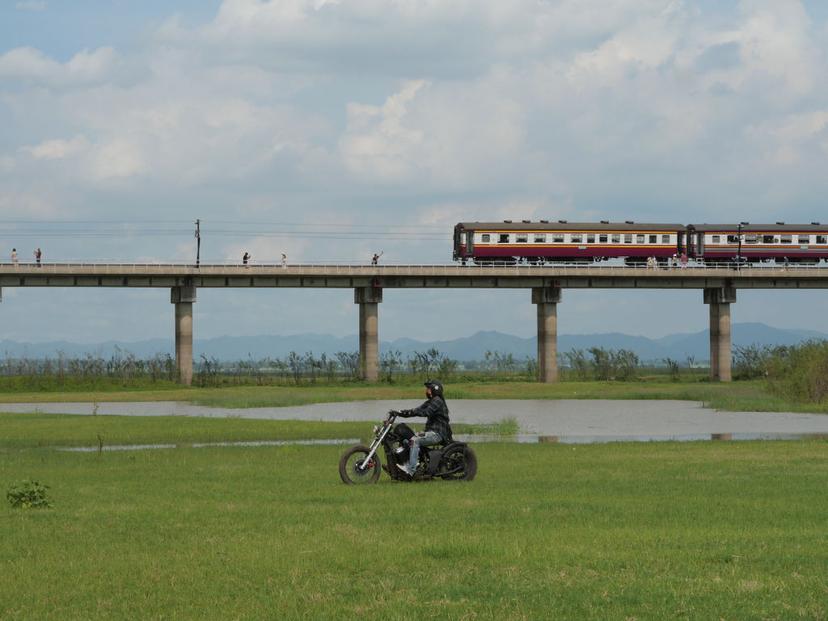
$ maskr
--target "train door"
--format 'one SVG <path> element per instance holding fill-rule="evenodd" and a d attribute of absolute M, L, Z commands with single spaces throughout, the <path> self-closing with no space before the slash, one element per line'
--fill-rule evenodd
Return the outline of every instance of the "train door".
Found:
<path fill-rule="evenodd" d="M 474 246 L 474 231 L 470 230 L 471 231 L 466 231 L 466 253 L 469 255 L 473 254 Z"/>
<path fill-rule="evenodd" d="M 677 231 L 677 239 L 676 254 L 680 256 L 684 252 L 685 248 L 685 231 Z M 689 248 L 688 250 L 688 256 L 689 254 Z"/>
<path fill-rule="evenodd" d="M 700 231 L 696 233 L 695 253 L 694 256 L 699 258 L 703 258 L 705 253 L 704 238 L 704 231 Z"/>

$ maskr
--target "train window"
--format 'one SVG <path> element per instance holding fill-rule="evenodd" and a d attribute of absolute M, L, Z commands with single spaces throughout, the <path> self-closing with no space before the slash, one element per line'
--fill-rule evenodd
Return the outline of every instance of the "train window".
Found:
<path fill-rule="evenodd" d="M 777 241 L 774 235 L 763 235 L 762 238 L 762 243 L 765 244 L 773 244 L 777 242 Z"/>
<path fill-rule="evenodd" d="M 711 243 L 715 243 L 716 244 L 720 243 L 721 238 L 720 235 L 712 235 L 711 239 Z"/>
<path fill-rule="evenodd" d="M 563 243 L 564 241 L 564 237 L 563 233 L 555 233 L 552 239 L 553 243 Z"/>
<path fill-rule="evenodd" d="M 632 234 L 624 234 L 624 243 L 627 244 L 631 244 L 632 242 Z"/>
<path fill-rule="evenodd" d="M 620 243 L 620 234 L 612 234 L 612 235 L 611 239 L 612 243 Z"/>
<path fill-rule="evenodd" d="M 658 243 L 657 239 L 658 239 L 657 235 L 649 235 L 649 243 L 652 244 L 656 244 Z"/>
<path fill-rule="evenodd" d="M 636 237 L 636 242 L 637 244 L 641 244 L 645 243 L 645 236 L 642 234 L 637 234 Z"/>
<path fill-rule="evenodd" d="M 664 244 L 669 244 L 670 242 L 670 235 L 666 234 L 665 233 L 662 237 L 661 243 Z"/>
<path fill-rule="evenodd" d="M 790 235 L 781 235 L 780 238 L 780 243 L 785 244 L 791 244 L 792 242 L 792 236 Z"/>
<path fill-rule="evenodd" d="M 739 242 L 739 236 L 737 235 L 727 235 L 727 242 L 733 244 L 738 244 Z"/>
<path fill-rule="evenodd" d="M 546 241 L 546 235 L 544 234 L 536 233 L 534 236 L 534 243 L 545 243 Z"/>
<path fill-rule="evenodd" d="M 498 243 L 509 243 L 510 234 L 499 234 Z"/>
<path fill-rule="evenodd" d="M 571 243 L 578 243 L 578 244 L 582 243 L 583 235 L 579 233 L 577 234 L 571 234 Z"/>
<path fill-rule="evenodd" d="M 516 243 L 527 243 L 528 241 L 528 234 L 523 233 L 525 234 L 516 234 Z"/>
<path fill-rule="evenodd" d="M 816 238 L 816 243 L 819 244 L 828 244 L 828 236 L 824 235 L 817 235 Z"/>
<path fill-rule="evenodd" d="M 808 235 L 799 235 L 798 238 L 798 243 L 801 244 L 809 244 L 810 242 L 810 236 Z"/>
<path fill-rule="evenodd" d="M 608 241 L 608 235 L 604 234 L 600 234 L 599 237 L 599 243 L 607 243 Z"/>
<path fill-rule="evenodd" d="M 588 234 L 587 237 L 587 243 L 595 243 L 595 235 L 593 234 Z"/>
<path fill-rule="evenodd" d="M 750 244 L 758 243 L 759 239 L 759 236 L 755 235 L 746 235 L 744 239 L 744 242 Z"/>
<path fill-rule="evenodd" d="M 490 238 L 491 238 L 490 234 L 482 234 L 481 238 L 481 242 L 486 243 L 490 242 Z"/>

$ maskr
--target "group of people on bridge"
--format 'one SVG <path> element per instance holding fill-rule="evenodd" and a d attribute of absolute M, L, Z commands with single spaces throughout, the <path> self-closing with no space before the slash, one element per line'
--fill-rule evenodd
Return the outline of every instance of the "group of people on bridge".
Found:
<path fill-rule="evenodd" d="M 688 264 L 688 256 L 685 251 L 680 255 L 674 254 L 667 260 L 667 267 L 673 268 L 677 267 L 686 268 Z M 654 256 L 647 258 L 647 268 L 655 269 L 659 267 L 659 260 Z"/>
<path fill-rule="evenodd" d="M 33 252 L 33 256 L 36 264 L 38 267 L 41 265 L 42 255 L 42 251 L 40 247 L 37 247 Z M 18 255 L 16 248 L 12 248 L 10 256 L 11 262 L 16 268 L 19 264 L 19 260 Z"/>

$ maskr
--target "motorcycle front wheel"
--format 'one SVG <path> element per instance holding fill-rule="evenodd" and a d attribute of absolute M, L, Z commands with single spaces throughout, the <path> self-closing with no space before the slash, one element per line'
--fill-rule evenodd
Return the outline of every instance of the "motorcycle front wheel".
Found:
<path fill-rule="evenodd" d="M 368 455 L 370 451 L 369 447 L 362 445 L 357 445 L 345 452 L 342 456 L 339 463 L 339 473 L 342 481 L 347 484 L 372 484 L 378 481 L 381 471 L 381 464 L 379 456 L 375 453 L 372 457 L 369 463 L 365 464 L 365 459 Z"/>

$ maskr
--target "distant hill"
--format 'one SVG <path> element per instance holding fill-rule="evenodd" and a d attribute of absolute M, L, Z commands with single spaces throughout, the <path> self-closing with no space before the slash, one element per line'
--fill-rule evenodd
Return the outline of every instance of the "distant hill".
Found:
<path fill-rule="evenodd" d="M 356 351 L 358 347 L 357 335 L 342 337 L 315 333 L 285 336 L 273 335 L 238 337 L 227 336 L 194 340 L 195 358 L 204 355 L 222 360 L 257 359 L 286 356 L 290 351 L 332 355 L 339 351 Z M 688 355 L 704 362 L 709 356 L 709 339 L 707 330 L 694 333 L 674 334 L 655 339 L 618 333 L 579 335 L 559 335 L 558 352 L 597 347 L 633 350 L 643 361 L 660 360 L 667 357 L 684 361 Z M 449 340 L 428 342 L 405 338 L 380 342 L 381 351 L 398 350 L 405 356 L 433 347 L 456 360 L 482 360 L 487 350 L 509 353 L 519 359 L 536 356 L 536 339 L 519 337 L 495 331 L 481 331 L 470 336 Z M 119 348 L 144 359 L 159 353 L 173 353 L 173 339 L 151 339 L 137 342 L 120 342 L 110 341 L 94 344 L 82 344 L 63 341 L 33 344 L 4 340 L 0 341 L 0 355 L 33 358 L 56 357 L 59 350 L 69 357 L 82 357 L 88 353 L 109 357 Z M 788 345 L 814 338 L 828 339 L 828 334 L 809 330 L 779 329 L 759 323 L 740 323 L 733 326 L 733 345 Z"/>

